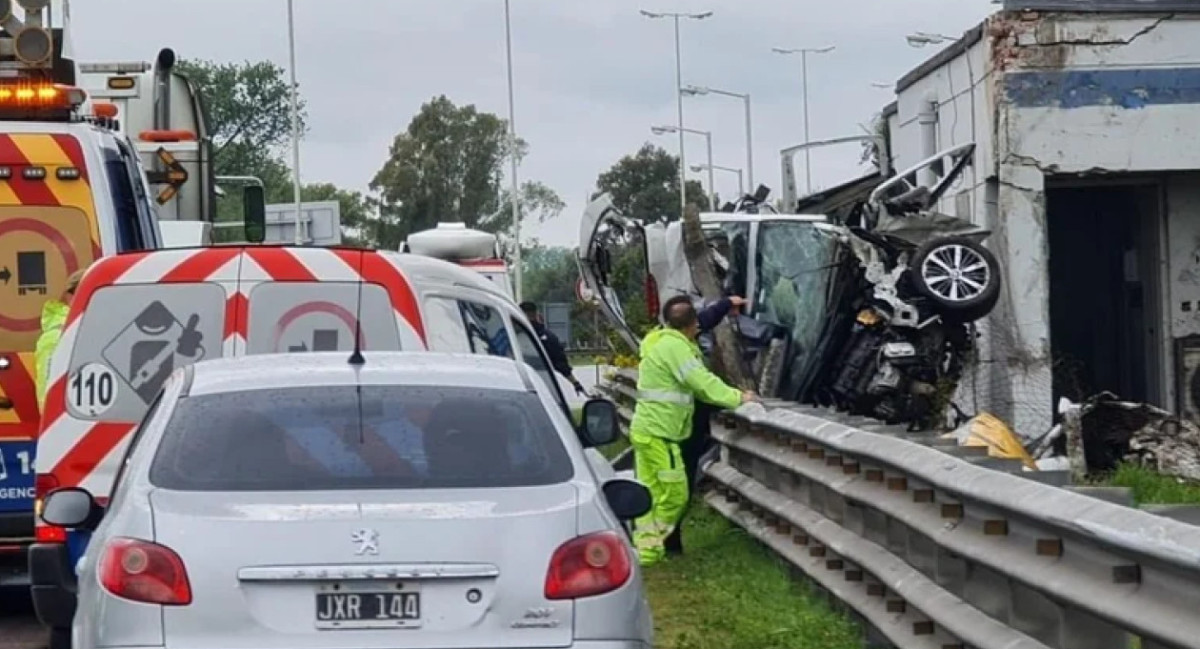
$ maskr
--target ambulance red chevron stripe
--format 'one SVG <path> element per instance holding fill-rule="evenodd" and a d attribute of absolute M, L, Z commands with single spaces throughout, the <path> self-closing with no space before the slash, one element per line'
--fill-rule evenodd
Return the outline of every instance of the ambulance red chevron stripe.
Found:
<path fill-rule="evenodd" d="M 221 285 L 226 294 L 222 347 L 225 357 L 245 353 L 249 315 L 249 298 L 255 286 L 264 282 L 367 282 L 381 286 L 390 297 L 403 349 L 418 349 L 426 347 L 426 334 L 414 290 L 395 259 L 396 253 L 379 253 L 345 249 L 302 249 L 267 247 L 218 247 L 202 249 L 174 250 L 119 255 L 103 259 L 92 266 L 82 280 L 58 349 L 51 363 L 48 395 L 39 439 L 37 464 L 41 473 L 52 473 L 61 487 L 82 486 L 98 497 L 107 497 L 117 467 L 136 421 L 87 421 L 72 416 L 65 407 L 70 359 L 84 314 L 99 289 L 115 285 L 190 283 L 205 283 Z"/>

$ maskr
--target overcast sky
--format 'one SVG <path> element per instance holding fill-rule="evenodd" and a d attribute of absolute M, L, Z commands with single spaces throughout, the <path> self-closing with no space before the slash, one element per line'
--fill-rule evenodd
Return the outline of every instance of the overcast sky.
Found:
<path fill-rule="evenodd" d="M 652 136 L 650 125 L 676 123 L 674 45 L 671 22 L 641 17 L 638 10 L 714 12 L 712 18 L 682 24 L 683 82 L 752 94 L 756 180 L 780 194 L 779 148 L 803 142 L 800 59 L 771 53 L 771 47 L 837 47 L 832 53 L 810 56 L 810 122 L 813 139 L 854 135 L 893 94 L 871 85 L 892 82 L 936 51 L 909 47 L 903 36 L 918 31 L 957 35 L 977 24 L 994 8 L 985 0 L 512 0 L 517 128 L 532 150 L 519 172 L 522 178 L 542 181 L 557 191 L 569 207 L 558 220 L 533 229 L 546 244 L 575 245 L 579 214 L 598 174 L 648 140 L 677 152 L 675 136 Z M 507 116 L 503 0 L 297 0 L 298 79 L 309 108 L 310 132 L 301 146 L 304 182 L 326 181 L 363 191 L 382 164 L 393 136 L 404 129 L 421 104 L 437 94 Z M 287 66 L 286 0 L 75 0 L 71 4 L 76 55 L 80 61 L 153 60 L 160 47 L 172 47 L 180 57 L 230 61 L 270 59 Z M 745 168 L 744 118 L 740 100 L 711 96 L 685 99 L 686 127 L 713 132 L 714 165 Z M 861 174 L 858 145 L 844 145 L 813 153 L 814 186 L 829 186 Z M 688 137 L 687 162 L 703 162 L 706 154 L 703 137 Z M 736 192 L 736 175 L 717 172 L 717 190 L 727 198 Z"/>

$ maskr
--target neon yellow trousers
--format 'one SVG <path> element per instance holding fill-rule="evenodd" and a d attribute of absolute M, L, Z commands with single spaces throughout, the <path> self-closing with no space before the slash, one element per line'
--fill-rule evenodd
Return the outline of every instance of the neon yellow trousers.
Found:
<path fill-rule="evenodd" d="M 633 434 L 630 439 L 635 455 L 635 477 L 648 488 L 653 498 L 652 509 L 644 516 L 636 520 L 633 537 L 641 565 L 646 566 L 659 562 L 665 557 L 664 541 L 680 522 L 689 500 L 689 489 L 679 444 L 651 436 Z"/>

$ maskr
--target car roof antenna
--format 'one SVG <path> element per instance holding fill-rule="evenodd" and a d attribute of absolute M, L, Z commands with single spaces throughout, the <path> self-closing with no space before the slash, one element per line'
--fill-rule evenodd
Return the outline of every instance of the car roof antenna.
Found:
<path fill-rule="evenodd" d="M 354 347 L 351 355 L 348 361 L 351 365 L 360 367 L 365 365 L 365 358 L 363 354 L 362 343 L 362 328 L 361 323 L 363 291 L 363 269 L 364 259 L 367 253 L 366 251 L 359 251 L 360 255 L 358 273 L 359 277 L 358 284 L 358 294 L 356 302 L 355 327 L 354 338 Z"/>

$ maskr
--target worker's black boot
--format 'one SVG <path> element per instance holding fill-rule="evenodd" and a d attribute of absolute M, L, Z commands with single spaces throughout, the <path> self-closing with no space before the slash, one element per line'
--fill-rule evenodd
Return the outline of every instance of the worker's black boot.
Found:
<path fill-rule="evenodd" d="M 681 527 L 677 525 L 670 535 L 668 535 L 664 541 L 664 548 L 668 556 L 677 556 L 683 554 L 683 549 Z"/>

